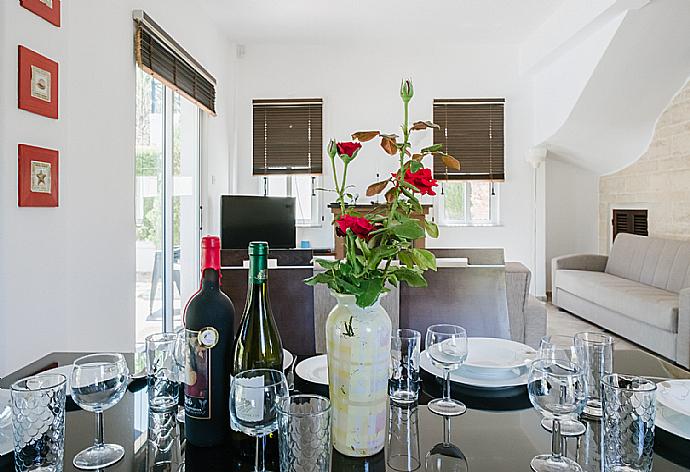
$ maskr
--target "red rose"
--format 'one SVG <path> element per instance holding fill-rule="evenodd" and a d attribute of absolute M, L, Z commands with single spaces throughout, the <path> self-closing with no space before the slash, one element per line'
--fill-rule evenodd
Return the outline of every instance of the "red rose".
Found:
<path fill-rule="evenodd" d="M 340 155 L 346 155 L 351 158 L 353 158 L 355 154 L 362 146 L 359 142 L 341 142 L 337 144 L 337 150 Z"/>
<path fill-rule="evenodd" d="M 427 195 L 435 196 L 436 194 L 433 189 L 433 187 L 438 186 L 436 179 L 433 179 L 431 169 L 423 168 L 412 174 L 408 168 L 406 171 L 404 180 L 418 189 L 422 195 Z"/>
<path fill-rule="evenodd" d="M 340 236 L 346 236 L 347 229 L 351 229 L 354 234 L 359 237 L 364 238 L 368 237 L 369 233 L 375 229 L 374 225 L 370 221 L 363 217 L 357 217 L 349 215 L 343 215 L 336 222 L 338 226 L 336 233 Z"/>

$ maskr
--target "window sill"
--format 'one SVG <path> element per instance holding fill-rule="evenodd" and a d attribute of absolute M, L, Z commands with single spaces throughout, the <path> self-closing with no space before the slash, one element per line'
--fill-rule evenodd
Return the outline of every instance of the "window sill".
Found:
<path fill-rule="evenodd" d="M 503 225 L 499 223 L 436 223 L 440 227 L 503 227 Z"/>
<path fill-rule="evenodd" d="M 321 228 L 323 225 L 320 223 L 296 223 L 295 226 L 297 228 Z"/>

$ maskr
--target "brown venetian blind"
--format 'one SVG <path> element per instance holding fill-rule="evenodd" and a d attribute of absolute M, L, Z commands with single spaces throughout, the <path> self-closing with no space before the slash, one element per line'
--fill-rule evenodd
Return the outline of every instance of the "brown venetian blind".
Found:
<path fill-rule="evenodd" d="M 613 216 L 612 224 L 613 228 L 613 241 L 619 233 L 629 233 L 644 236 L 648 236 L 648 210 L 635 210 L 613 209 Z"/>
<path fill-rule="evenodd" d="M 190 55 L 147 15 L 142 10 L 134 11 L 135 29 L 135 55 L 136 61 L 140 68 L 190 100 L 209 113 L 215 116 L 215 79 Z"/>
<path fill-rule="evenodd" d="M 322 128 L 322 99 L 287 99 L 283 100 L 253 100 L 253 175 L 286 174 L 321 174 L 323 157 Z"/>
<path fill-rule="evenodd" d="M 464 180 L 486 180 L 501 181 L 505 179 L 504 160 L 504 98 L 496 99 L 435 99 L 433 106 L 433 121 L 441 127 L 434 130 L 434 144 L 444 144 L 444 151 L 461 161 L 460 171 L 447 168 L 440 157 L 434 156 L 433 169 L 435 177 L 439 179 Z"/>

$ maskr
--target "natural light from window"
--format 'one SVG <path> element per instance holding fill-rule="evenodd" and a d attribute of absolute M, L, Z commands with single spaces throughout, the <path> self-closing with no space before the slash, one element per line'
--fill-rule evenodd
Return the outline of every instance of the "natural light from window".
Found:
<path fill-rule="evenodd" d="M 437 194 L 435 203 L 436 215 L 439 224 L 448 226 L 459 225 L 479 225 L 490 226 L 499 224 L 498 214 L 499 184 L 485 181 L 447 181 L 441 183 L 442 188 Z"/>

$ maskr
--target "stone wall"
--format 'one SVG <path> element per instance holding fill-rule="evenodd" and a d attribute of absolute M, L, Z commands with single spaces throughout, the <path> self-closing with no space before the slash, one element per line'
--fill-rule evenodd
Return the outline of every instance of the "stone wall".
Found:
<path fill-rule="evenodd" d="M 601 253 L 608 253 L 611 241 L 611 228 L 612 208 L 633 209 L 647 209 L 649 216 L 649 235 L 677 239 L 690 239 L 690 80 L 674 98 L 658 119 L 655 131 L 648 150 L 633 164 L 616 173 L 601 177 L 599 184 L 599 248 Z"/>

